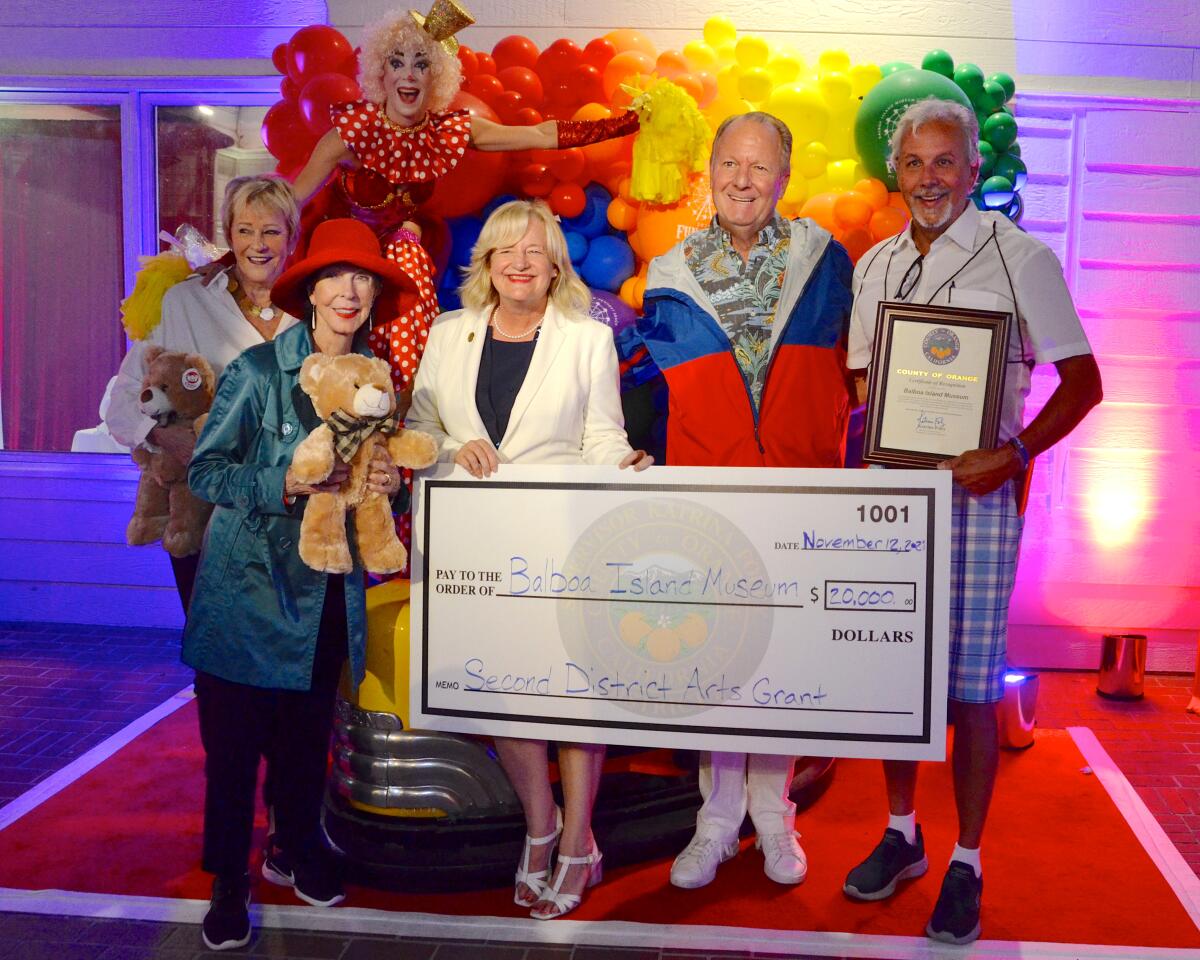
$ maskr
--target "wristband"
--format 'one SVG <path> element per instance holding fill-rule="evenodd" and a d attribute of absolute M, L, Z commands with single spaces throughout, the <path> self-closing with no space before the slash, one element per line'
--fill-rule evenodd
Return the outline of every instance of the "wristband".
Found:
<path fill-rule="evenodd" d="M 1025 445 L 1017 436 L 1013 436 L 1006 442 L 1017 454 L 1021 463 L 1021 468 L 1023 471 L 1028 469 L 1031 459 L 1030 453 Z"/>

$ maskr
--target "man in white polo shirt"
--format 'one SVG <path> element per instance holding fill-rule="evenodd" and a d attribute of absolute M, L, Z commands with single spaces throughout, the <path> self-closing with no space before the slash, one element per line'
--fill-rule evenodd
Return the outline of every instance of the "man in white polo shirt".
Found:
<path fill-rule="evenodd" d="M 925 933 L 938 940 L 961 944 L 979 937 L 982 878 L 979 849 L 998 764 L 998 736 L 995 703 L 1002 699 L 1008 612 L 1022 527 L 1016 498 L 1030 460 L 1066 436 L 1102 398 L 1100 375 L 1054 253 L 998 212 L 980 212 L 969 198 L 979 172 L 978 124 L 972 111 L 958 104 L 930 98 L 912 105 L 901 118 L 893 135 L 891 161 L 912 216 L 910 229 L 875 246 L 861 258 L 855 272 L 848 364 L 863 385 L 871 357 L 878 302 L 885 300 L 1012 312 L 1016 318 L 1009 344 L 998 447 L 966 451 L 939 466 L 953 471 L 949 695 L 955 729 L 952 766 L 960 835 Z M 928 866 L 914 805 L 917 763 L 884 760 L 890 818 L 881 843 L 846 877 L 845 894 L 860 901 L 890 897 L 900 880 L 924 875 Z M 1027 427 L 1022 419 L 1033 366 L 1053 362 L 1060 381 L 1047 403 Z"/>

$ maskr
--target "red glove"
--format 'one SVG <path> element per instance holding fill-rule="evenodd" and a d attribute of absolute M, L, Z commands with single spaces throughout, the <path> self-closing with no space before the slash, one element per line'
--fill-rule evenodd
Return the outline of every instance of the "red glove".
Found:
<path fill-rule="evenodd" d="M 638 116 L 634 111 L 630 110 L 612 117 L 596 120 L 557 120 L 557 148 L 562 149 L 584 146 L 636 133 L 639 128 Z"/>

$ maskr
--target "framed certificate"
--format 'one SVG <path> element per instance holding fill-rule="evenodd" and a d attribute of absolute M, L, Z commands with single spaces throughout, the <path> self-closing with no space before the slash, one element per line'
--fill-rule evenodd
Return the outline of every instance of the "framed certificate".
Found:
<path fill-rule="evenodd" d="M 1012 316 L 1008 313 L 886 301 L 879 303 L 867 401 L 863 461 L 905 467 L 928 468 L 968 450 L 996 446 Z"/>

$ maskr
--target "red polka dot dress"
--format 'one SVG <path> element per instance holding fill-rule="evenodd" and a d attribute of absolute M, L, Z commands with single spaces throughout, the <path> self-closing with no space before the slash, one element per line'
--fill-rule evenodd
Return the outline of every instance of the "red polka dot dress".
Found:
<path fill-rule="evenodd" d="M 334 128 L 360 164 L 353 168 L 342 168 L 334 175 L 326 218 L 349 216 L 367 223 L 378 234 L 386 256 L 396 262 L 414 282 L 418 297 L 395 316 L 377 316 L 368 337 L 374 354 L 388 361 L 396 394 L 411 390 L 431 325 L 440 312 L 436 291 L 434 262 L 424 246 L 400 234 L 402 223 L 418 218 L 420 205 L 431 197 L 437 179 L 455 169 L 470 144 L 470 114 L 465 110 L 428 114 L 421 123 L 406 128 L 391 122 L 382 105 L 362 100 L 332 105 L 331 114 Z M 397 516 L 397 530 L 406 546 L 411 543 L 411 517 L 407 513 Z M 404 470 L 405 484 L 411 488 L 411 471 Z"/>

